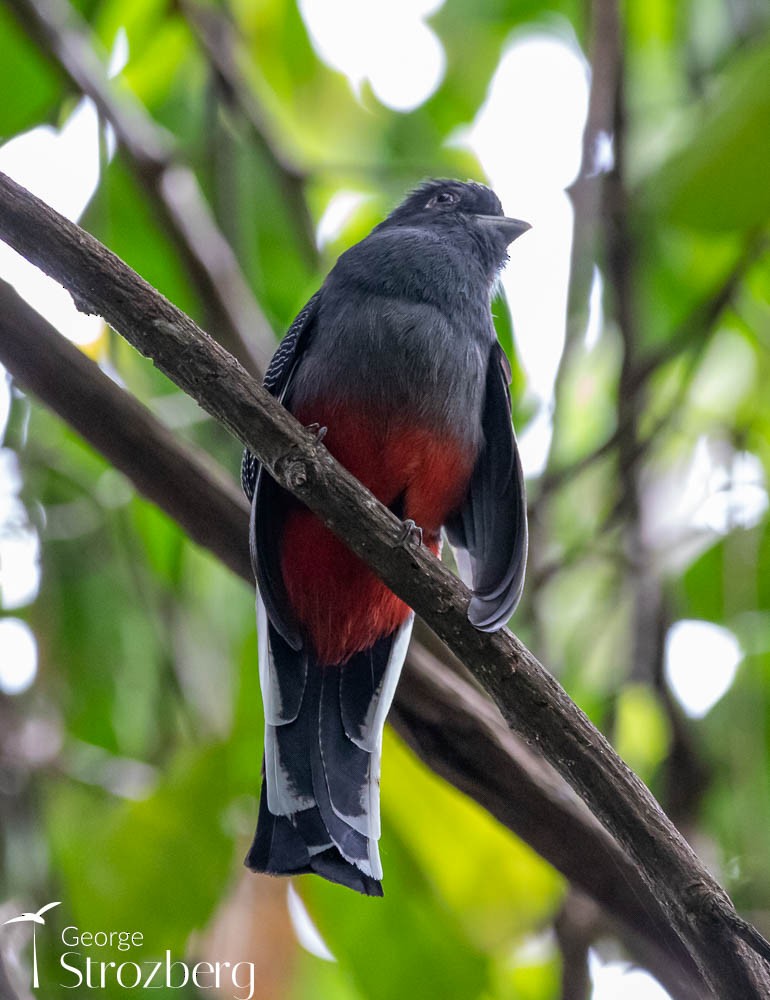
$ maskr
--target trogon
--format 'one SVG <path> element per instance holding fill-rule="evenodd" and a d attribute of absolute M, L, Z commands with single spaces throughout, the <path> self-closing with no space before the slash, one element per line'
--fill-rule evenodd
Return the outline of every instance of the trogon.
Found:
<path fill-rule="evenodd" d="M 401 519 L 414 521 L 431 552 L 440 553 L 442 530 L 455 550 L 459 572 L 473 590 L 467 616 L 478 629 L 492 631 L 504 626 L 522 595 L 527 549 L 526 503 L 523 476 L 511 419 L 510 368 L 495 335 L 490 306 L 493 287 L 510 243 L 531 227 L 525 222 L 505 217 L 498 196 L 479 183 L 432 179 L 416 189 L 362 241 L 342 254 L 320 288 L 300 312 L 272 359 L 263 383 L 302 423 L 326 428 L 324 442 L 333 456 Z M 263 781 L 257 830 L 245 863 L 253 870 L 282 876 L 312 872 L 366 894 L 381 895 L 379 779 L 383 727 L 406 653 L 413 620 L 412 611 L 307 508 L 279 487 L 247 450 L 242 467 L 243 486 L 251 501 L 250 544 L 258 590 L 259 670 L 265 717 Z"/>

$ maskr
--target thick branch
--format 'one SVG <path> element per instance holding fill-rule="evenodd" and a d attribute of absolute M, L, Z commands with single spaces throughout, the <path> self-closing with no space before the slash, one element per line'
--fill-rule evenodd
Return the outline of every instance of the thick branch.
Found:
<path fill-rule="evenodd" d="M 700 1000 L 705 988 L 695 966 L 628 857 L 557 774 L 508 730 L 494 705 L 476 689 L 440 664 L 430 652 L 413 640 L 407 669 L 398 689 L 390 721 L 420 757 L 439 774 L 474 799 L 621 922 L 618 932 L 632 952 L 651 969 L 677 1000 Z M 116 384 L 18 296 L 12 288 L 0 280 L 0 360 L 19 383 L 39 397 L 132 481 L 138 490 L 176 520 L 193 539 L 210 550 L 243 579 L 253 585 L 246 540 L 248 508 L 245 498 L 209 460 L 175 439 L 136 399 Z"/>
<path fill-rule="evenodd" d="M 625 765 L 602 736 L 530 652 L 507 629 L 490 635 L 478 632 L 467 620 L 468 589 L 425 549 L 402 542 L 402 524 L 329 455 L 314 435 L 307 432 L 216 343 L 97 241 L 0 174 L 0 237 L 70 290 L 79 308 L 102 316 L 256 454 L 279 484 L 301 499 L 408 603 L 477 677 L 496 702 L 508 724 L 526 740 L 536 745 L 628 852 L 720 1000 L 746 1000 L 767 995 L 770 983 L 767 967 L 739 940 L 751 931 L 737 915 L 726 893 L 705 869 L 640 780 Z"/>
<path fill-rule="evenodd" d="M 137 177 L 149 195 L 164 226 L 188 270 L 192 285 L 201 295 L 210 328 L 253 374 L 262 373 L 275 347 L 274 333 L 250 290 L 233 251 L 216 224 L 193 171 L 181 162 L 173 138 L 153 121 L 142 106 L 126 90 L 120 91 L 108 81 L 105 69 L 93 46 L 88 27 L 66 0 L 8 0 L 24 26 L 80 92 L 91 98 L 104 118 L 110 123 Z"/>

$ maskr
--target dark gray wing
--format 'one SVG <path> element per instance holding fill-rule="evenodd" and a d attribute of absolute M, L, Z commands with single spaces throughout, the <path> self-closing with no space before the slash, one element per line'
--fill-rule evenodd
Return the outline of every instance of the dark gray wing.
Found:
<path fill-rule="evenodd" d="M 468 493 L 461 509 L 446 525 L 447 536 L 452 546 L 467 551 L 473 593 L 468 612 L 469 621 L 482 631 L 494 631 L 506 623 L 519 601 L 523 589 L 528 542 L 524 478 L 511 419 L 511 402 L 509 389 L 510 371 L 507 359 L 499 345 L 495 344 L 489 357 L 482 417 L 483 443 L 472 477 Z"/>
<path fill-rule="evenodd" d="M 251 502 L 250 531 L 249 537 L 251 558 L 259 592 L 271 624 L 293 650 L 301 649 L 302 640 L 287 598 L 280 568 L 280 555 L 277 544 L 280 533 L 280 520 L 286 505 L 286 494 L 265 471 L 252 453 L 246 448 L 242 459 L 241 478 L 244 491 Z M 273 357 L 264 378 L 264 387 L 279 400 L 285 396 L 300 358 L 312 334 L 320 300 L 320 290 L 309 301 L 295 319 Z"/>
<path fill-rule="evenodd" d="M 288 388 L 297 360 L 309 337 L 318 308 L 321 293 L 320 289 L 311 298 L 297 316 L 279 345 L 271 360 L 263 380 L 263 386 L 272 395 L 281 400 Z M 252 500 L 259 468 L 259 462 L 249 450 L 244 449 L 241 467 L 241 479 L 242 487 L 248 499 Z"/>

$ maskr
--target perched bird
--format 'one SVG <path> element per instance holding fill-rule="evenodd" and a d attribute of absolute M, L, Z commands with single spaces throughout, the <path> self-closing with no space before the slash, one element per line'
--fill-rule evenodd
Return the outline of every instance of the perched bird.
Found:
<path fill-rule="evenodd" d="M 416 189 L 362 241 L 342 254 L 321 287 L 297 317 L 272 360 L 263 383 L 302 423 L 326 428 L 324 443 L 338 460 L 400 518 L 415 522 L 432 553 L 440 551 L 442 527 L 456 552 L 461 574 L 473 589 L 468 615 L 475 626 L 492 632 L 507 622 L 522 593 L 527 547 L 526 509 L 523 477 L 511 421 L 510 368 L 495 335 L 490 309 L 491 292 L 510 243 L 531 227 L 525 222 L 505 217 L 498 197 L 482 184 L 432 179 Z M 255 871 L 286 875 L 311 872 L 369 895 L 381 895 L 379 779 L 383 727 L 405 656 L 414 617 L 410 609 L 302 504 L 280 488 L 247 450 L 242 467 L 243 486 L 251 502 L 250 547 L 258 585 L 259 668 L 265 715 L 264 775 L 257 830 L 245 864 Z"/>

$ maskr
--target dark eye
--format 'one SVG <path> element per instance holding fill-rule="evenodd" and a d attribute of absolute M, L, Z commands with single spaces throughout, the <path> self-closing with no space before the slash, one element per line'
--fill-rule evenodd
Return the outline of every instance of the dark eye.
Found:
<path fill-rule="evenodd" d="M 428 201 L 425 207 L 428 209 L 432 208 L 438 205 L 453 204 L 459 201 L 459 196 L 453 192 L 444 190 L 437 193 Z"/>

